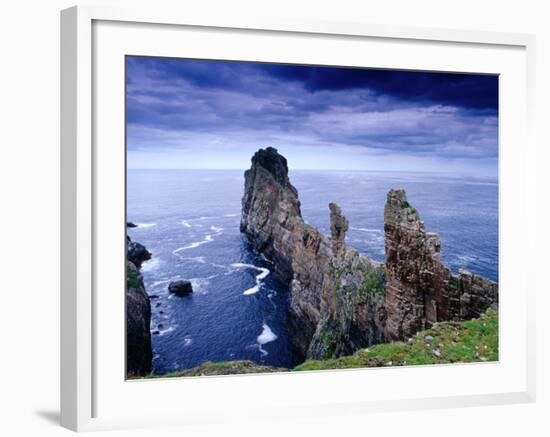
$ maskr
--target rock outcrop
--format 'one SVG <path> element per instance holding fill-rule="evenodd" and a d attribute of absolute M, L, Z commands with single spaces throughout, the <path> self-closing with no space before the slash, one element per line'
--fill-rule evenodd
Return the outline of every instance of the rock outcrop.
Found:
<path fill-rule="evenodd" d="M 336 204 L 330 204 L 331 238 L 326 237 L 302 219 L 297 190 L 289 182 L 287 160 L 273 148 L 260 149 L 253 157 L 251 168 L 245 172 L 245 190 L 242 202 L 241 230 L 255 249 L 272 261 L 275 269 L 281 278 L 289 283 L 290 289 L 288 317 L 290 333 L 297 354 L 303 358 L 327 358 L 351 353 L 359 348 L 384 341 L 385 311 L 384 267 L 359 254 L 356 250 L 345 245 L 345 235 L 349 224 Z"/>
<path fill-rule="evenodd" d="M 131 241 L 131 240 L 128 236 L 127 247 L 127 257 L 128 261 L 132 262 L 139 270 L 143 262 L 151 259 L 151 254 L 142 244 L 135 242 Z"/>
<path fill-rule="evenodd" d="M 126 346 L 126 365 L 128 377 L 144 376 L 150 373 L 152 368 L 152 352 L 150 328 L 151 318 L 151 308 L 150 299 L 145 289 L 142 276 L 140 272 L 140 268 L 144 253 L 147 253 L 150 259 L 150 253 L 141 245 L 128 240 L 127 270 L 126 312 L 127 324 L 126 333 L 127 337 Z M 135 258 L 136 251 L 134 249 L 138 246 L 144 249 L 137 251 L 143 255 Z M 138 262 L 139 266 L 134 262 Z"/>
<path fill-rule="evenodd" d="M 388 192 L 384 215 L 385 246 L 386 258 L 386 307 L 387 319 L 385 333 L 389 340 L 402 340 L 410 337 L 417 332 L 428 328 L 440 321 L 469 319 L 479 317 L 490 307 L 496 306 L 498 299 L 498 284 L 463 270 L 456 276 L 440 260 L 441 243 L 437 235 L 426 231 L 418 213 L 409 203 L 404 190 L 400 189 Z"/>
<path fill-rule="evenodd" d="M 193 293 L 193 290 L 191 282 L 187 280 L 177 280 L 169 283 L 168 287 L 168 291 L 178 296 L 185 296 Z"/>

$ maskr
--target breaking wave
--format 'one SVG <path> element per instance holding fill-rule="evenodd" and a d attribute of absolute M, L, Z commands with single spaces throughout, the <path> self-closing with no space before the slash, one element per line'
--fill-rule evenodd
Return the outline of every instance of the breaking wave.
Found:
<path fill-rule="evenodd" d="M 277 336 L 265 322 L 262 326 L 262 330 L 261 334 L 257 337 L 257 343 L 259 347 L 259 351 L 265 356 L 269 354 L 268 353 L 267 351 L 263 349 L 263 345 L 274 341 L 278 338 Z"/>
<path fill-rule="evenodd" d="M 270 270 L 266 268 L 256 266 L 251 264 L 239 263 L 234 263 L 230 266 L 240 269 L 241 268 L 248 268 L 256 270 L 261 272 L 255 278 L 256 282 L 255 286 L 244 291 L 242 295 L 251 295 L 257 293 L 260 289 L 262 285 L 262 281 L 270 274 Z"/>

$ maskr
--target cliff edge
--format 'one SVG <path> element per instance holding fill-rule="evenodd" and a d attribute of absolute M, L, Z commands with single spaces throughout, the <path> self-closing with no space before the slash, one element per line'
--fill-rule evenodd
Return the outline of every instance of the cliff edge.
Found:
<path fill-rule="evenodd" d="M 462 269 L 456 276 L 440 260 L 441 243 L 437 234 L 426 232 L 424 224 L 415 208 L 410 205 L 403 189 L 388 192 L 384 213 L 384 224 L 387 280 L 386 285 L 386 308 L 387 314 L 386 335 L 389 340 L 402 340 L 410 337 L 417 332 L 428 328 L 440 321 L 478 318 L 490 307 L 496 308 L 498 301 L 498 284 Z"/>
<path fill-rule="evenodd" d="M 128 236 L 127 263 L 126 316 L 127 320 L 126 337 L 127 335 L 126 348 L 126 368 L 128 377 L 144 376 L 150 374 L 152 367 L 152 352 L 150 328 L 151 318 L 151 308 L 150 299 L 145 289 L 140 269 L 143 261 L 150 259 L 151 255 L 144 246 L 138 243 L 133 242 Z"/>

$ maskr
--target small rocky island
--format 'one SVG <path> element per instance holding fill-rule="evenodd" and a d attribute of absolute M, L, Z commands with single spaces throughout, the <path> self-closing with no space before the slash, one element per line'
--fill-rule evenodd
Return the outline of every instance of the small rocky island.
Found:
<path fill-rule="evenodd" d="M 440 260 L 441 244 L 436 234 L 426 232 L 418 212 L 409 204 L 404 189 L 392 190 L 388 193 L 384 216 L 386 264 L 378 264 L 344 243 L 349 223 L 338 206 L 332 202 L 329 206 L 331 229 L 330 237 L 324 235 L 304 221 L 301 214 L 298 192 L 289 180 L 287 161 L 276 149 L 269 147 L 258 151 L 253 155 L 251 168 L 245 172 L 245 188 L 242 203 L 241 230 L 255 249 L 272 261 L 279 276 L 290 285 L 290 301 L 288 316 L 292 340 L 297 353 L 304 359 L 325 359 L 348 355 L 374 344 L 407 339 L 441 321 L 470 319 L 480 316 L 491 307 L 496 308 L 498 300 L 498 284 L 465 271 L 455 276 Z"/>

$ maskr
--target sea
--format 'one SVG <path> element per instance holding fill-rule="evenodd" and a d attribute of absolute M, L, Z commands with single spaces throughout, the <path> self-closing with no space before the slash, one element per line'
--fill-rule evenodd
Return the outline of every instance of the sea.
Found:
<path fill-rule="evenodd" d="M 153 257 L 142 265 L 145 286 L 151 298 L 152 316 L 153 373 L 161 374 L 195 367 L 207 361 L 248 360 L 272 366 L 291 367 L 299 363 L 291 348 L 286 321 L 288 287 L 278 279 L 270 262 L 251 248 L 239 230 L 241 200 L 244 188 L 244 170 L 145 170 L 129 169 L 127 175 L 127 219 L 139 226 L 127 229 L 131 239 L 145 245 Z M 351 224 L 345 242 L 376 261 L 384 262 L 383 211 L 387 193 L 391 188 L 405 188 L 410 204 L 417 209 L 428 231 L 438 233 L 442 243 L 442 260 L 455 272 L 463 268 L 498 282 L 498 183 L 497 179 L 454 177 L 440 174 L 385 172 L 290 171 L 289 177 L 299 194 L 304 220 L 326 234 L 330 233 L 328 203 L 337 202 Z M 183 298 L 168 293 L 168 284 L 177 279 L 186 279 L 192 282 L 194 293 Z"/>

